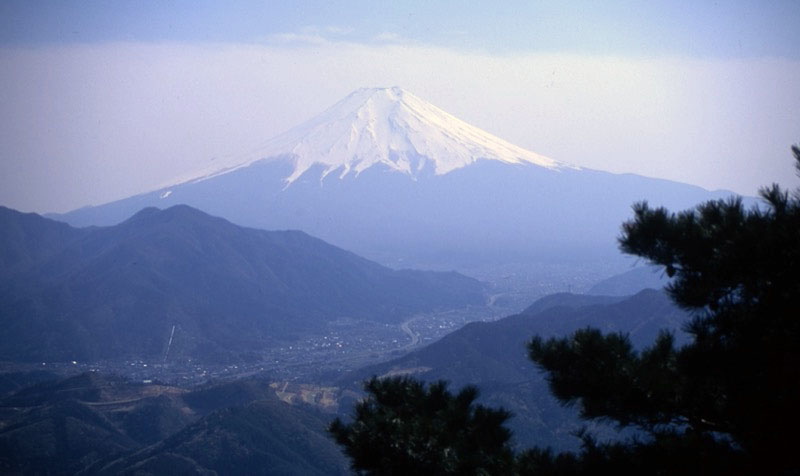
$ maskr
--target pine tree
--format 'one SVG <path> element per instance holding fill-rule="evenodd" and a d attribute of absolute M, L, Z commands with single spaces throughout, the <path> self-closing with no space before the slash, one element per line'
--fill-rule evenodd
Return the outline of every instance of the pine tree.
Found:
<path fill-rule="evenodd" d="M 363 474 L 381 475 L 404 474 L 522 474 L 526 475 L 633 474 L 800 474 L 800 465 L 793 452 L 800 442 L 800 279 L 800 188 L 792 195 L 775 185 L 760 190 L 764 204 L 747 210 L 739 199 L 709 201 L 691 210 L 675 214 L 644 202 L 634 205 L 634 219 L 623 224 L 620 249 L 661 266 L 672 279 L 666 290 L 675 302 L 695 316 L 685 327 L 693 340 L 678 348 L 672 335 L 664 331 L 651 346 L 637 351 L 626 335 L 587 328 L 565 338 L 533 338 L 528 345 L 530 358 L 546 372 L 552 393 L 565 404 L 578 404 L 582 418 L 615 421 L 620 427 L 639 427 L 647 437 L 621 442 L 601 444 L 585 433 L 582 452 L 556 454 L 536 447 L 514 457 L 509 446 L 510 433 L 504 426 L 509 413 L 473 404 L 478 391 L 471 386 L 452 396 L 443 381 L 427 385 L 407 377 L 371 380 L 364 385 L 369 396 L 357 406 L 352 424 L 337 419 L 329 429 L 351 459 L 353 469 Z M 791 148 L 800 173 L 800 146 Z"/>
<path fill-rule="evenodd" d="M 676 349 L 672 335 L 662 334 L 654 344 L 638 353 L 625 335 L 604 335 L 593 329 L 584 329 L 567 338 L 544 340 L 536 336 L 529 344 L 530 357 L 547 372 L 551 390 L 562 402 L 580 404 L 581 416 L 588 419 L 610 419 L 622 426 L 636 425 L 652 435 L 651 449 L 666 437 L 683 438 L 682 443 L 696 442 L 698 458 L 705 453 L 701 445 L 725 447 L 759 472 L 772 473 L 800 469 L 793 451 L 799 443 L 797 435 L 800 419 L 800 188 L 793 196 L 776 185 L 760 190 L 764 205 L 747 210 L 739 199 L 709 201 L 691 210 L 676 214 L 641 203 L 634 205 L 634 219 L 624 224 L 620 245 L 622 250 L 664 267 L 666 274 L 674 279 L 666 290 L 675 302 L 695 315 L 685 329 L 692 337 L 692 343 Z M 793 146 L 792 150 L 800 172 L 800 148 Z"/>
<path fill-rule="evenodd" d="M 427 385 L 408 377 L 399 377 L 380 379 L 374 377 L 364 384 L 369 397 L 357 404 L 354 422 L 346 424 L 337 418 L 328 429 L 350 458 L 353 469 L 361 474 L 378 475 L 481 475 L 510 474 L 514 457 L 509 445 L 511 434 L 503 424 L 511 416 L 508 412 L 488 408 L 474 403 L 478 393 L 475 387 L 467 386 L 455 395 L 450 393 L 445 382 L 440 381 Z"/>

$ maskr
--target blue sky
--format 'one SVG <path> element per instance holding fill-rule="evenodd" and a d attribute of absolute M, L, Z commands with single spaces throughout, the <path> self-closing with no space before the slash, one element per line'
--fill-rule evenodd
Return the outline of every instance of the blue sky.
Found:
<path fill-rule="evenodd" d="M 753 195 L 760 185 L 776 182 L 793 187 L 797 184 L 788 148 L 800 140 L 800 2 L 733 1 L 607 2 L 371 2 L 9 1 L 0 2 L 0 204 L 28 211 L 63 211 L 147 191 L 203 168 L 220 156 L 235 157 L 325 109 L 358 87 L 398 85 L 473 124 L 514 143 L 557 160 L 618 173 L 633 172 Z"/>
<path fill-rule="evenodd" d="M 6 0 L 0 4 L 0 41 L 7 44 L 127 41 L 160 42 L 265 42 L 272 35 L 317 30 L 319 34 L 368 43 L 381 35 L 391 34 L 413 41 L 447 47 L 484 50 L 496 54 L 531 51 L 651 56 L 656 55 L 681 55 L 722 58 L 772 56 L 800 58 L 800 29 L 796 27 L 800 12 L 800 1 L 571 1 L 516 1 L 510 2 L 446 1 L 410 1 L 386 2 L 364 1 L 260 1 L 238 2 L 206 1 L 26 1 Z"/>

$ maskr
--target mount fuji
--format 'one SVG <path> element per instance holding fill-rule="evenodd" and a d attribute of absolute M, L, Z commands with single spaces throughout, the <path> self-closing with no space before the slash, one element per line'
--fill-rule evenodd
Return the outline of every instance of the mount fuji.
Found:
<path fill-rule="evenodd" d="M 551 168 L 560 166 L 557 162 L 513 145 L 464 122 L 401 88 L 394 87 L 378 89 L 359 89 L 326 111 L 309 121 L 269 141 L 259 152 L 259 156 L 292 156 L 295 170 L 285 179 L 288 186 L 316 164 L 324 166 L 322 178 L 335 171 L 340 179 L 351 173 L 356 175 L 373 166 L 381 165 L 414 178 L 431 169 L 438 176 L 471 164 L 480 159 L 495 160 L 509 164 L 529 163 Z M 231 167 L 226 170 L 251 164 L 252 160 Z"/>
<path fill-rule="evenodd" d="M 675 210 L 688 208 L 704 200 L 726 196 L 729 192 L 711 192 L 692 185 L 628 174 L 615 174 L 577 167 L 528 151 L 468 124 L 399 87 L 359 89 L 314 118 L 270 140 L 252 154 L 240 156 L 198 172 L 170 186 L 103 205 L 83 208 L 54 217 L 76 226 L 109 225 L 123 221 L 142 208 L 187 204 L 246 226 L 271 229 L 298 229 L 392 267 L 411 266 L 470 270 L 507 263 L 547 263 L 622 262 L 615 239 L 634 202 L 643 200 Z"/>

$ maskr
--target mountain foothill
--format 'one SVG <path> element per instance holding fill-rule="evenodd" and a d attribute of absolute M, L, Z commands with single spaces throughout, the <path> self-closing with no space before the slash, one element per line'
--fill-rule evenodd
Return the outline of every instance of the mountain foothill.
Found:
<path fill-rule="evenodd" d="M 175 206 L 165 210 L 147 208 L 116 226 L 76 229 L 45 218 L 4 209 L 0 210 L 0 237 L 6 245 L 2 259 L 7 263 L 0 282 L 0 311 L 5 328 L 0 345 L 0 359 L 14 361 L 72 361 L 161 359 L 170 345 L 171 354 L 202 361 L 258 350 L 280 342 L 291 342 L 298 334 L 322 332 L 324 324 L 341 318 L 395 324 L 419 312 L 484 304 L 484 286 L 474 279 L 454 273 L 389 269 L 298 231 L 265 231 L 240 227 L 187 206 Z"/>

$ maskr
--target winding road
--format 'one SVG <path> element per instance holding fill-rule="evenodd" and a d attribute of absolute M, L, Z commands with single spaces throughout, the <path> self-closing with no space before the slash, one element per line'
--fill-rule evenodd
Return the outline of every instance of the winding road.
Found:
<path fill-rule="evenodd" d="M 408 320 L 401 324 L 400 328 L 408 335 L 411 340 L 412 341 L 401 348 L 404 349 L 408 349 L 412 348 L 417 345 L 420 341 L 420 334 L 415 332 L 410 328 L 410 324 L 426 316 L 417 316 Z"/>

